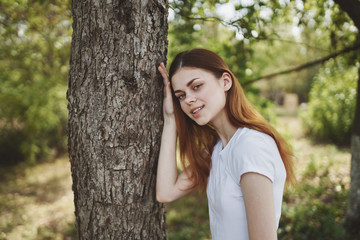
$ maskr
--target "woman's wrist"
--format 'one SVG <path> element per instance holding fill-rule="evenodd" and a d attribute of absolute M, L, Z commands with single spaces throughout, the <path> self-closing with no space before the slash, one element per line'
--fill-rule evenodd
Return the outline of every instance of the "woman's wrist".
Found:
<path fill-rule="evenodd" d="M 165 131 L 167 135 L 168 134 L 172 132 L 176 135 L 177 130 L 176 128 L 176 124 L 175 117 L 164 117 L 163 134 Z"/>
<path fill-rule="evenodd" d="M 164 125 L 176 125 L 176 123 L 175 116 L 173 115 L 169 115 L 171 116 L 164 116 Z"/>

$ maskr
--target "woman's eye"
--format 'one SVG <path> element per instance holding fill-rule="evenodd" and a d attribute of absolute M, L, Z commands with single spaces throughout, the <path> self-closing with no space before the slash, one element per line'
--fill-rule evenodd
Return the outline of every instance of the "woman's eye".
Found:
<path fill-rule="evenodd" d="M 196 85 L 192 88 L 195 90 L 199 89 L 201 85 L 202 84 L 197 84 L 199 85 Z"/>
<path fill-rule="evenodd" d="M 180 94 L 182 95 L 178 95 L 177 98 L 180 100 L 184 98 L 185 96 L 185 94 Z"/>

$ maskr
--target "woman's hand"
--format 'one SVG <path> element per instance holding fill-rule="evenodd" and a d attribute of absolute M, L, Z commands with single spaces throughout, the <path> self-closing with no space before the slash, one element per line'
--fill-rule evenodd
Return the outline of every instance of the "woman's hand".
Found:
<path fill-rule="evenodd" d="M 172 94 L 170 84 L 169 78 L 164 63 L 161 63 L 159 67 L 158 66 L 158 70 L 161 74 L 163 78 L 164 88 L 164 93 L 163 110 L 164 118 L 171 117 L 175 116 L 174 115 L 174 110 L 172 98 Z"/>

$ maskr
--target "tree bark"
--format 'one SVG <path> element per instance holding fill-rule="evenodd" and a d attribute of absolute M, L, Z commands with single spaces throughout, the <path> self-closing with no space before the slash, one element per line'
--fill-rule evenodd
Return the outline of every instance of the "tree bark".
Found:
<path fill-rule="evenodd" d="M 148 1 L 138 0 L 78 0 L 72 2 L 73 22 L 73 33 L 71 51 L 68 97 L 69 120 L 68 125 L 68 144 L 73 182 L 76 222 L 80 239 L 166 239 L 165 211 L 163 205 L 158 203 L 155 198 L 156 166 L 160 143 L 162 120 L 162 81 L 156 67 L 161 61 L 165 61 L 167 50 L 167 24 L 168 4 L 167 0 Z"/>
<path fill-rule="evenodd" d="M 350 176 L 351 180 L 349 194 L 348 206 L 347 211 L 346 222 L 347 228 L 349 233 L 353 239 L 360 239 L 360 228 L 359 230 L 360 222 L 360 68 L 359 66 L 358 79 L 357 96 L 355 114 L 352 133 L 351 142 L 351 165 Z M 360 9 L 360 0 L 334 0 L 340 7 L 344 11 L 345 11 L 352 20 L 358 29 L 358 37 L 360 33 L 360 19 L 359 15 Z"/>
<path fill-rule="evenodd" d="M 350 175 L 351 181 L 350 185 L 348 205 L 347 212 L 347 218 L 346 220 L 349 233 L 355 239 L 360 239 L 360 228 L 359 230 L 360 222 L 360 66 L 359 68 L 358 79 L 357 94 L 357 98 L 355 114 L 352 136 L 351 141 L 351 168 Z"/>

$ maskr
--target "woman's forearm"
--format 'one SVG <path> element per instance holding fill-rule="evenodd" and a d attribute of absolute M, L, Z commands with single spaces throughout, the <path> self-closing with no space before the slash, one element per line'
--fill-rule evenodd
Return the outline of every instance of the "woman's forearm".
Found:
<path fill-rule="evenodd" d="M 176 137 L 177 139 L 176 130 L 176 126 L 175 119 L 172 117 L 168 118 L 165 118 L 163 130 L 161 140 L 161 144 L 158 162 L 157 174 L 156 191 L 157 200 L 160 202 L 167 202 L 171 201 L 171 193 L 175 187 L 176 182 L 178 175 L 177 175 L 176 152 Z"/>
<path fill-rule="evenodd" d="M 156 196 L 158 201 L 164 203 L 171 202 L 180 198 L 184 196 L 188 193 L 192 191 L 192 182 L 184 171 L 178 175 L 177 172 L 176 149 L 176 140 L 177 138 L 175 121 L 167 119 L 164 124 L 158 164 L 157 180 L 156 189 Z"/>

